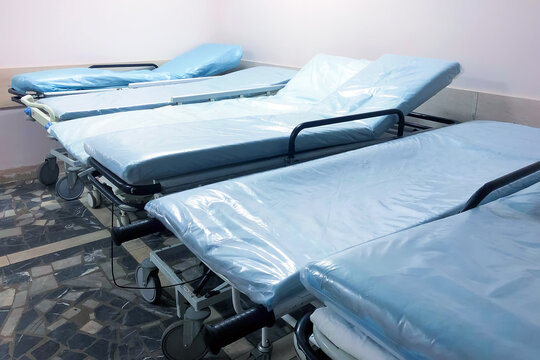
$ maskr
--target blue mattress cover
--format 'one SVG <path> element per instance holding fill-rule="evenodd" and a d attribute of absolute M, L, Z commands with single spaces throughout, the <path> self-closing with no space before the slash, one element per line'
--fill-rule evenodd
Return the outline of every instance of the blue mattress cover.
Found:
<path fill-rule="evenodd" d="M 313 294 L 355 326 L 406 359 L 535 359 L 540 352 L 540 229 L 540 182 L 519 192 L 467 212 L 358 245 L 320 261 L 307 265 L 301 272 L 302 282 Z"/>
<path fill-rule="evenodd" d="M 85 143 L 85 150 L 92 157 L 125 181 L 134 185 L 147 184 L 153 181 L 213 168 L 284 155 L 287 151 L 290 133 L 297 124 L 306 121 L 385 109 L 397 108 L 407 114 L 449 84 L 459 72 L 459 64 L 447 61 L 395 55 L 384 55 L 361 70 L 353 77 L 306 112 L 265 116 L 257 116 L 177 124 L 113 133 L 87 139 Z M 379 136 L 397 121 L 397 116 L 388 116 L 306 130 L 298 136 L 298 150 L 308 150 L 371 140 Z M 144 140 L 145 147 L 133 146 L 133 138 Z"/>
<path fill-rule="evenodd" d="M 210 79 L 182 84 L 161 85 L 137 88 L 124 88 L 117 91 L 106 91 L 62 96 L 48 97 L 38 100 L 37 103 L 48 105 L 55 112 L 56 121 L 60 121 L 125 111 L 148 109 L 169 105 L 172 97 L 226 91 L 256 87 L 284 84 L 296 74 L 295 70 L 276 67 L 259 66 L 238 71 Z"/>
<path fill-rule="evenodd" d="M 158 68 L 153 70 L 118 71 L 102 69 L 80 68 L 72 68 L 34 72 L 14 76 L 11 80 L 11 87 L 20 92 L 31 91 L 42 92 L 50 92 L 117 87 L 124 87 L 131 83 L 198 77 L 215 75 L 236 67 L 239 63 L 242 56 L 241 46 L 220 44 L 203 44 L 177 57 Z"/>
<path fill-rule="evenodd" d="M 476 121 L 447 127 L 312 161 L 209 185 L 165 196 L 147 203 L 146 209 L 151 216 L 156 217 L 212 269 L 223 276 L 254 301 L 270 308 L 303 291 L 298 271 L 309 262 L 319 260 L 351 246 L 459 212 L 472 194 L 484 183 L 536 161 L 540 153 L 540 129 L 507 123 Z M 528 185 L 534 178 L 497 193 L 499 197 Z"/>
<path fill-rule="evenodd" d="M 256 115 L 264 115 L 295 112 L 308 110 L 338 88 L 367 65 L 370 61 L 318 54 L 307 63 L 276 95 L 234 99 L 194 104 L 184 104 L 180 106 L 166 106 L 159 108 L 138 111 L 114 113 L 73 120 L 66 122 L 54 123 L 48 130 L 64 147 L 71 154 L 84 164 L 89 157 L 84 149 L 84 142 L 89 138 L 123 130 L 131 132 L 136 129 L 180 123 Z"/>

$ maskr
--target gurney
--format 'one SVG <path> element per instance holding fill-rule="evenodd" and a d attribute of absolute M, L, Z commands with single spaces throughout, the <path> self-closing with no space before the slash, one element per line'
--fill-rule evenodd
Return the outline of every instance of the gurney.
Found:
<path fill-rule="evenodd" d="M 302 270 L 301 279 L 306 288 L 328 306 L 316 310 L 311 316 L 314 335 L 324 352 L 332 358 L 383 359 L 534 359 L 540 352 L 540 316 L 538 312 L 540 301 L 540 182 L 514 194 L 466 212 L 387 236 L 350 248 L 328 258 L 308 265 Z M 297 341 L 309 360 L 317 358 L 307 339 L 309 333 L 297 331 Z M 371 355 L 377 349 L 379 357 Z"/>
<path fill-rule="evenodd" d="M 242 96 L 251 96 L 274 92 L 283 87 L 285 83 L 293 77 L 296 71 L 284 68 L 260 66 L 229 73 L 221 76 L 185 79 L 156 84 L 154 83 L 150 86 L 132 86 L 114 92 L 108 91 L 93 92 L 67 96 L 56 96 L 36 100 L 28 94 L 20 100 L 28 107 L 24 110 L 28 115 L 46 128 L 56 122 L 119 112 L 149 109 L 170 105 L 174 105 L 232 98 Z"/>
<path fill-rule="evenodd" d="M 14 95 L 11 100 L 20 103 L 21 98 L 26 95 L 30 95 L 36 98 L 41 98 L 49 96 L 68 95 L 77 93 L 108 89 L 115 89 L 125 87 L 132 83 L 164 81 L 217 75 L 238 66 L 242 53 L 241 47 L 232 45 L 216 44 L 205 44 L 175 58 L 159 67 L 154 64 L 141 63 L 137 64 L 126 64 L 94 65 L 89 68 L 74 68 L 42 71 L 17 75 L 12 78 L 9 92 Z M 151 70 L 139 70 L 123 71 L 105 70 L 109 68 L 117 68 L 121 69 L 144 67 L 153 69 Z"/>
<path fill-rule="evenodd" d="M 157 271 L 162 271 L 174 285 L 179 282 L 164 259 L 172 259 L 174 251 L 185 246 L 210 269 L 233 287 L 234 291 L 244 294 L 257 306 L 215 327 L 206 327 L 190 342 L 173 345 L 182 322 L 170 328 L 163 338 L 165 354 L 171 358 L 204 354 L 207 344 L 214 353 L 222 346 L 264 326 L 272 326 L 275 320 L 312 301 L 312 297 L 301 284 L 299 272 L 309 262 L 320 260 L 352 246 L 456 214 L 477 202 L 489 202 L 520 190 L 540 180 L 539 166 L 531 170 L 528 166 L 538 160 L 540 152 L 540 129 L 506 123 L 475 121 L 430 131 L 296 165 L 208 185 L 169 195 L 150 201 L 145 208 L 152 219 L 113 229 L 113 238 L 118 243 L 165 229 L 172 231 L 182 243 L 152 253 L 137 272 L 138 285 L 150 289 L 141 291 L 147 300 L 154 300 L 158 286 Z M 492 181 L 515 171 L 520 175 L 487 196 L 481 196 Z M 184 296 L 195 310 L 201 311 L 197 299 L 186 293 L 185 285 L 174 288 L 179 298 Z M 222 286 L 214 295 L 222 300 L 226 293 Z M 185 312 L 184 318 L 196 318 Z M 208 305 L 208 296 L 201 299 Z"/>
<path fill-rule="evenodd" d="M 243 174 L 274 168 L 368 145 L 380 141 L 382 135 L 398 122 L 397 137 L 403 134 L 404 116 L 449 84 L 459 71 L 459 64 L 451 62 L 394 55 L 386 55 L 368 65 L 331 93 L 315 104 L 307 111 L 265 116 L 250 116 L 139 129 L 129 132 L 130 140 L 125 132 L 112 133 L 85 140 L 85 150 L 90 156 L 88 163 L 95 171 L 88 177 L 95 187 L 124 212 L 134 212 L 143 208 L 145 202 L 157 194 L 165 194 Z M 144 139 L 145 147 L 132 147 L 132 138 Z M 104 178 L 120 192 L 120 196 L 97 179 Z M 128 215 L 121 214 L 120 221 L 124 222 Z"/>
<path fill-rule="evenodd" d="M 82 148 L 84 138 L 100 133 L 113 132 L 119 129 L 131 129 L 151 122 L 155 124 L 181 120 L 194 113 L 199 118 L 204 118 L 204 114 L 200 112 L 218 100 L 241 97 L 245 98 L 262 95 L 270 96 L 283 87 L 297 71 L 276 67 L 253 67 L 213 78 L 182 84 L 156 86 L 112 92 L 92 93 L 42 99 L 35 103 L 36 108 L 32 107 L 32 116 L 39 122 L 62 144 L 64 148 L 52 150 L 38 171 L 38 178 L 45 185 L 53 184 L 58 180 L 59 168 L 56 162 L 58 158 L 65 163 L 68 176 L 76 179 L 79 172 L 85 171 L 86 154 Z M 83 189 L 82 182 L 73 181 L 73 186 L 67 187 L 68 178 L 64 177 L 57 188 L 57 193 L 66 200 L 78 198 Z M 115 116 L 117 112 L 124 112 L 142 109 L 150 109 L 173 104 L 159 114 L 155 122 L 146 111 L 136 115 Z M 64 120 L 80 117 L 67 123 L 50 121 L 57 116 Z M 196 107 L 191 106 L 184 110 L 185 105 L 198 103 Z M 87 116 L 96 113 L 108 114 L 100 116 Z M 205 106 L 202 102 L 209 102 Z"/>

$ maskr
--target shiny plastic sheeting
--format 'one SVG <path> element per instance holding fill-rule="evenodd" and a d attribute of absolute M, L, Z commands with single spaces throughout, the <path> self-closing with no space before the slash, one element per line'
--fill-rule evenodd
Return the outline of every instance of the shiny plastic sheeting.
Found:
<path fill-rule="evenodd" d="M 484 183 L 536 161 L 540 153 L 540 129 L 506 123 L 475 121 L 443 128 L 284 168 L 205 186 L 166 196 L 150 202 L 145 206 L 150 215 L 156 217 L 212 269 L 226 278 L 238 289 L 256 302 L 270 309 L 303 291 L 298 272 L 308 262 L 322 259 L 351 246 L 459 212 L 473 193 Z M 508 191 L 528 185 L 522 182 Z"/>
<path fill-rule="evenodd" d="M 293 129 L 302 122 L 350 114 L 396 108 L 408 113 L 449 84 L 459 71 L 459 64 L 447 61 L 394 55 L 386 55 L 371 63 L 306 112 L 266 116 L 257 116 L 192 123 L 184 123 L 109 134 L 85 140 L 85 150 L 92 157 L 128 183 L 138 185 L 198 171 L 285 155 L 288 149 L 288 140 Z M 297 138 L 297 151 L 311 150 L 372 140 L 392 126 L 397 120 L 397 116 L 393 115 L 304 130 Z M 145 147 L 133 146 L 133 138 L 144 140 Z"/>
<path fill-rule="evenodd" d="M 464 213 L 372 241 L 349 249 L 319 262 L 309 265 L 302 272 L 302 282 L 320 299 L 380 342 L 407 359 L 536 359 L 540 351 L 540 227 L 540 182 L 515 194 Z"/>
<path fill-rule="evenodd" d="M 295 70 L 276 67 L 261 66 L 238 71 L 210 79 L 182 84 L 161 85 L 137 88 L 125 88 L 118 91 L 106 91 L 64 96 L 49 97 L 38 100 L 37 103 L 44 104 L 50 107 L 54 112 L 57 120 L 68 120 L 85 117 L 132 110 L 150 109 L 172 104 L 169 101 L 174 97 L 210 93 L 244 89 L 265 86 L 284 84 L 296 74 Z"/>
<path fill-rule="evenodd" d="M 241 46 L 220 44 L 205 44 L 179 56 L 156 69 L 150 70 L 117 71 L 103 69 L 81 68 L 73 68 L 41 71 L 17 75 L 12 78 L 11 87 L 20 92 L 30 91 L 43 92 L 50 92 L 117 87 L 124 87 L 131 83 L 198 77 L 215 75 L 224 72 L 237 66 L 242 56 Z"/>
<path fill-rule="evenodd" d="M 124 113 L 118 113 L 73 120 L 68 122 L 56 123 L 49 128 L 49 132 L 61 143 L 68 152 L 82 162 L 86 161 L 88 156 L 84 149 L 84 141 L 89 138 L 122 130 L 130 130 L 122 135 L 129 139 L 133 139 L 131 132 L 135 129 L 179 123 L 247 116 L 276 114 L 310 110 L 312 106 L 321 100 L 356 74 L 368 64 L 369 60 L 359 60 L 320 54 L 307 63 L 293 78 L 287 85 L 274 96 L 262 96 L 254 98 L 244 98 L 194 104 L 167 106 L 161 108 Z M 138 141 L 145 141 L 147 136 L 143 135 Z"/>

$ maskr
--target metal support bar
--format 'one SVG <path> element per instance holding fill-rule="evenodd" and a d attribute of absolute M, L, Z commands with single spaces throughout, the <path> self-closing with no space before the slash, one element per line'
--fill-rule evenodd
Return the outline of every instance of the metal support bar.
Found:
<path fill-rule="evenodd" d="M 290 159 L 294 158 L 296 150 L 296 138 L 301 131 L 307 128 L 311 128 L 347 122 L 369 118 L 372 118 L 381 116 L 396 115 L 398 116 L 398 137 L 403 137 L 405 118 L 403 112 L 398 109 L 388 109 L 384 110 L 371 112 L 360 114 L 356 114 L 333 118 L 310 121 L 299 124 L 293 130 L 289 138 L 288 157 Z"/>
<path fill-rule="evenodd" d="M 199 94 L 184 96 L 176 96 L 171 98 L 170 103 L 173 104 L 177 104 L 197 102 L 208 101 L 212 101 L 242 96 L 251 96 L 259 94 L 265 94 L 269 92 L 273 92 L 277 91 L 281 89 L 286 85 L 281 84 L 279 85 L 265 86 L 259 87 L 255 87 L 223 91 L 208 93 Z"/>
<path fill-rule="evenodd" d="M 474 193 L 469 199 L 464 207 L 460 212 L 464 212 L 476 207 L 491 193 L 496 190 L 502 187 L 510 184 L 515 181 L 519 180 L 536 172 L 540 171 L 540 160 L 534 163 L 522 168 L 502 176 L 485 184 Z"/>

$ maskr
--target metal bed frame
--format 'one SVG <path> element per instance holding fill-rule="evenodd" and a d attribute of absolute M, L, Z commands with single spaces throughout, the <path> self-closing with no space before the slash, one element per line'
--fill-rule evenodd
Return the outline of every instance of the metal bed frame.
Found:
<path fill-rule="evenodd" d="M 324 344 L 318 344 L 316 340 L 314 341 L 309 338 L 314 334 L 314 326 L 310 319 L 313 310 L 304 314 L 297 323 L 294 331 L 295 335 L 295 349 L 299 358 L 306 360 L 327 360 L 331 358 L 324 352 L 320 349 L 328 347 Z M 536 162 L 486 183 L 473 194 L 466 203 L 460 213 L 466 212 L 479 206 L 486 197 L 495 191 L 514 182 L 540 171 L 540 161 Z M 338 353 L 343 351 L 335 346 L 331 350 Z M 331 343 L 329 339 L 325 338 L 323 333 L 321 333 L 325 340 Z M 319 348 L 314 350 L 312 343 Z"/>

